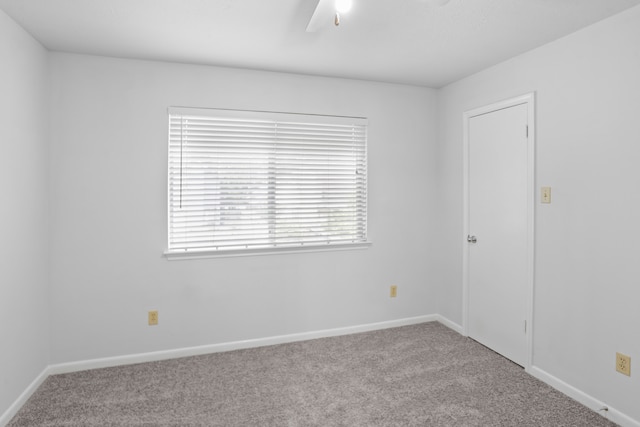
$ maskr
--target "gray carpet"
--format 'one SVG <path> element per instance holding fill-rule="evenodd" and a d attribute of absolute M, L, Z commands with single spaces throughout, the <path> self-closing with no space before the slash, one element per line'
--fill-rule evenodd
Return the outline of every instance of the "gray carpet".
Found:
<path fill-rule="evenodd" d="M 609 421 L 525 373 L 521 368 L 473 341 L 460 335 L 437 323 L 426 323 L 418 325 L 296 343 L 51 376 L 42 385 L 14 418 L 8 426 L 188 426 L 577 426 L 614 426 Z"/>

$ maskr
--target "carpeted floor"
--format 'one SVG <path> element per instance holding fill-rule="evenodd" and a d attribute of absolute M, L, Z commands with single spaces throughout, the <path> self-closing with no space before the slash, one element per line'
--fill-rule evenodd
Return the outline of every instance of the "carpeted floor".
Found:
<path fill-rule="evenodd" d="M 609 421 L 525 373 L 523 369 L 473 341 L 437 323 L 426 323 L 417 325 L 338 337 L 141 364 L 50 376 L 13 419 L 8 426 L 390 426 L 614 426 Z"/>

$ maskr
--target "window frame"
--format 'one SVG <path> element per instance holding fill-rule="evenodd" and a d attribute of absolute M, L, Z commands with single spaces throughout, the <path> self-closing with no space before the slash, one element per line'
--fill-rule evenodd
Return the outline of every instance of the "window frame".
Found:
<path fill-rule="evenodd" d="M 368 223 L 368 119 L 360 117 L 336 116 L 325 115 L 244 110 L 220 109 L 181 107 L 169 107 L 167 111 L 168 127 L 167 145 L 168 151 L 167 168 L 167 248 L 164 252 L 164 256 L 169 260 L 178 259 L 192 259 L 216 257 L 245 256 L 330 251 L 339 251 L 361 249 L 366 249 L 372 245 L 367 227 Z M 364 131 L 363 145 L 364 185 L 355 187 L 364 191 L 364 213 L 362 223 L 364 227 L 364 239 L 349 242 L 301 243 L 277 246 L 223 249 L 212 248 L 170 249 L 170 245 L 172 221 L 171 202 L 172 198 L 171 189 L 171 168 L 172 158 L 171 125 L 172 117 L 178 115 L 197 117 L 240 119 L 241 120 L 252 117 L 284 123 L 288 120 L 311 120 L 315 123 L 330 125 L 341 123 L 352 123 L 363 127 Z M 180 143 L 184 143 L 181 136 Z M 353 218 L 358 218 L 357 213 Z"/>

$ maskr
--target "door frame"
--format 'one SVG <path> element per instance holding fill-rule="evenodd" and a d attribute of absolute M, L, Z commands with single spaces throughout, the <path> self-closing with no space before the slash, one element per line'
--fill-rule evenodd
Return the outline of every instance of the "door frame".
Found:
<path fill-rule="evenodd" d="M 535 236 L 534 232 L 535 218 L 535 203 L 536 199 L 535 184 L 535 91 L 526 94 L 487 105 L 463 112 L 463 252 L 463 323 L 462 327 L 464 336 L 468 336 L 469 300 L 469 244 L 466 237 L 470 234 L 469 225 L 469 179 L 470 175 L 469 170 L 470 165 L 469 150 L 469 124 L 471 119 L 478 116 L 511 107 L 524 104 L 528 105 L 528 136 L 527 159 L 527 238 L 526 291 L 525 311 L 526 331 L 526 359 L 524 369 L 528 372 L 533 365 L 533 315 L 534 293 L 534 264 Z"/>

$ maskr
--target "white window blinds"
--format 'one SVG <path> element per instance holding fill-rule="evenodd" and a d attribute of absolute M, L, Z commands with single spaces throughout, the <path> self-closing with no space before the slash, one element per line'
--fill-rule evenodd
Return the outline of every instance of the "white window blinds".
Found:
<path fill-rule="evenodd" d="M 169 218 L 168 253 L 310 247 L 364 243 L 367 239 L 367 162 L 366 157 L 367 121 L 359 118 L 240 111 L 169 108 L 169 125 L 168 211 Z"/>

